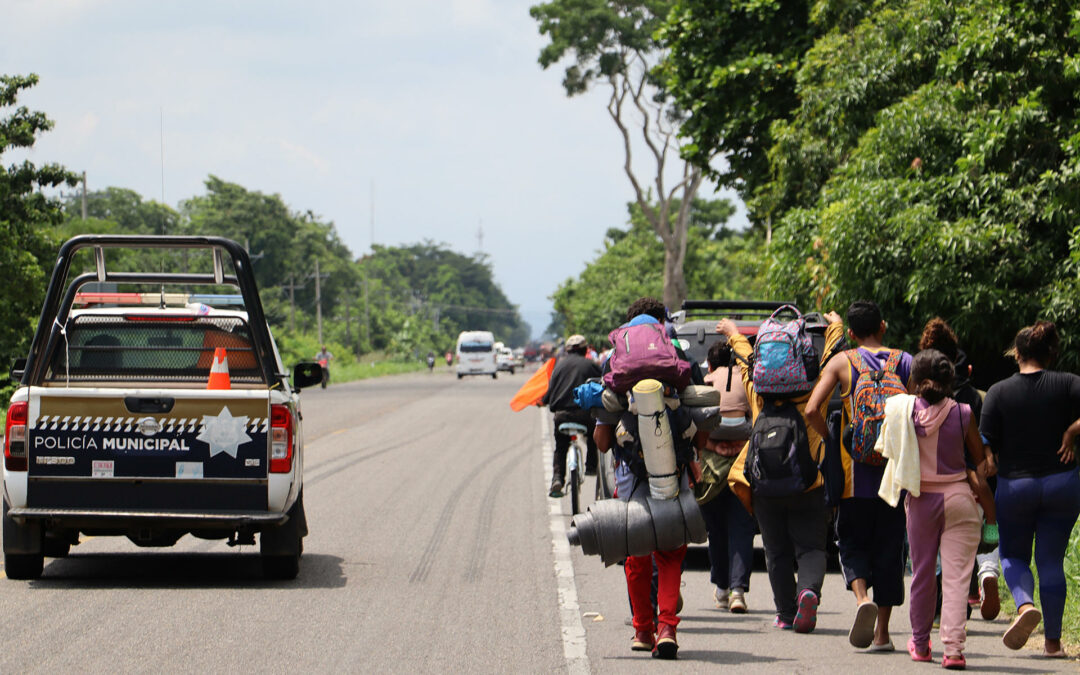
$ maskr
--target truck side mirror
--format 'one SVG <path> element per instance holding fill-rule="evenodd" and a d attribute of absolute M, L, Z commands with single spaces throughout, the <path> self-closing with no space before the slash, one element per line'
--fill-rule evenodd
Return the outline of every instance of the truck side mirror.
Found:
<path fill-rule="evenodd" d="M 26 357 L 15 359 L 12 367 L 9 373 L 10 378 L 14 382 L 20 382 L 25 372 L 27 361 Z"/>
<path fill-rule="evenodd" d="M 321 365 L 315 362 L 301 362 L 296 364 L 293 370 L 293 388 L 298 390 L 321 383 L 323 375 L 323 371 Z"/>

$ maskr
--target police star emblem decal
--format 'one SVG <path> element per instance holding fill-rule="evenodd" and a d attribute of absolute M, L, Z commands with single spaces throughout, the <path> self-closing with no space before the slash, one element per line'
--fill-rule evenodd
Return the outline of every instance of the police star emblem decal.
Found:
<path fill-rule="evenodd" d="M 223 452 L 236 459 L 239 446 L 252 441 L 251 437 L 244 430 L 250 420 L 247 416 L 234 417 L 226 406 L 222 410 L 217 416 L 204 415 L 202 419 L 203 428 L 196 438 L 209 445 L 209 454 L 211 458 Z"/>

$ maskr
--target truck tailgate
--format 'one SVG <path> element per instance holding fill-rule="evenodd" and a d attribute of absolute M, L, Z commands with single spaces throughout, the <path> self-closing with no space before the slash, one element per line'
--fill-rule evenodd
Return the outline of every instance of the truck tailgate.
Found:
<path fill-rule="evenodd" d="M 267 497 L 266 482 L 269 458 L 269 393 L 266 389 L 213 391 L 176 389 L 160 390 L 105 389 L 64 391 L 35 386 L 31 388 L 27 440 L 29 465 L 27 507 L 175 509 L 266 509 Z"/>

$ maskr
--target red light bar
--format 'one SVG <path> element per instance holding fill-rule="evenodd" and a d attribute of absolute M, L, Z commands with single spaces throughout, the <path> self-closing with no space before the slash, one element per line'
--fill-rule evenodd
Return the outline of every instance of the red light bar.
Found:
<path fill-rule="evenodd" d="M 167 314 L 165 315 L 130 315 L 124 316 L 124 320 L 131 321 L 160 322 L 194 321 L 199 317 L 192 315 Z"/>

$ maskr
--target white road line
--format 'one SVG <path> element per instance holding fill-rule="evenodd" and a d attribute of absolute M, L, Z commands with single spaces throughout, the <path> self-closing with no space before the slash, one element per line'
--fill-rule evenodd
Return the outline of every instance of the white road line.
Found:
<path fill-rule="evenodd" d="M 564 656 L 570 674 L 590 673 L 586 644 L 586 635 L 581 619 L 570 547 L 566 534 L 566 515 L 563 511 L 564 500 L 552 500 L 549 504 L 549 523 L 552 536 L 552 546 L 558 593 Z M 547 481 L 544 485 L 545 491 L 550 481 L 553 461 L 553 441 L 550 413 L 545 409 L 540 409 L 542 454 L 544 465 L 544 475 Z"/>

